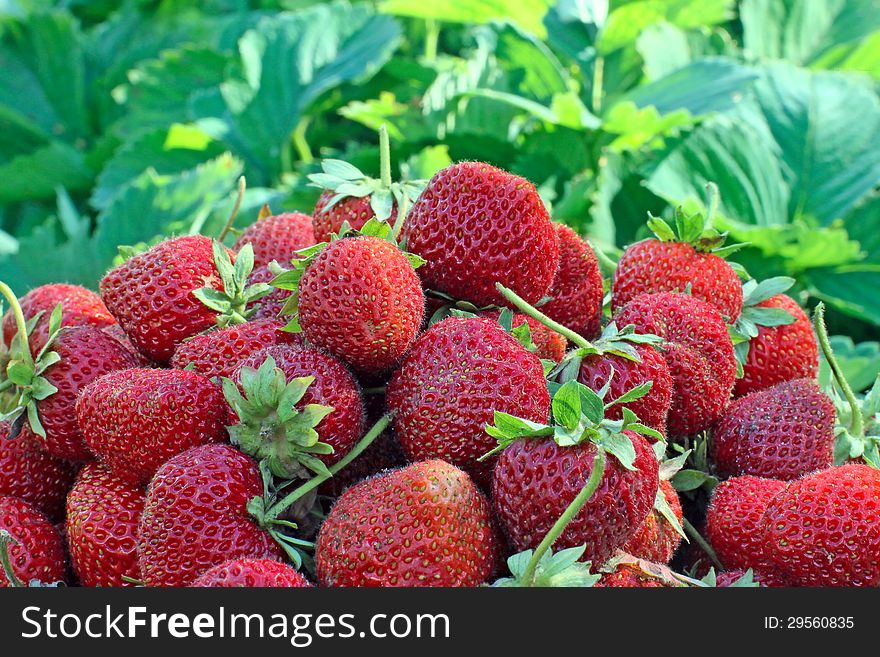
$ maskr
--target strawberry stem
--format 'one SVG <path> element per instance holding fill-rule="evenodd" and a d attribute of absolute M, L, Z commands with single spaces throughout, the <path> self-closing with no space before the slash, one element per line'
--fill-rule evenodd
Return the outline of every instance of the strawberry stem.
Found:
<path fill-rule="evenodd" d="M 10 288 L 4 283 L 0 281 L 0 292 L 7 300 L 13 313 L 19 335 L 20 334 L 23 348 L 21 356 L 25 362 L 32 366 L 34 363 L 30 351 L 27 330 L 27 323 L 25 319 L 20 305 L 16 297 Z"/>
<path fill-rule="evenodd" d="M 24 587 L 23 583 L 16 576 L 12 568 L 11 562 L 8 549 L 10 543 L 14 543 L 15 539 L 5 530 L 0 530 L 0 565 L 2 565 L 2 569 L 5 574 L 10 586 L 14 588 L 20 588 Z"/>
<path fill-rule="evenodd" d="M 590 349 L 595 349 L 594 345 L 577 333 L 554 321 L 524 300 L 514 292 L 500 283 L 496 283 L 495 287 L 504 297 L 508 301 L 522 312 L 537 320 L 545 326 L 567 338 L 573 344 L 579 347 Z"/>
<path fill-rule="evenodd" d="M 388 131 L 386 126 L 383 122 L 379 128 L 380 172 L 380 181 L 383 189 L 389 189 L 392 183 L 390 153 L 390 143 Z"/>
<path fill-rule="evenodd" d="M 532 555 L 522 576 L 523 586 L 530 587 L 534 586 L 535 575 L 541 559 L 567 527 L 570 522 L 581 510 L 594 494 L 598 487 L 604 474 L 606 462 L 604 450 L 598 447 L 594 458 L 592 471 L 587 481 L 582 489 L 547 533 Z"/>
<path fill-rule="evenodd" d="M 238 191 L 235 203 L 231 212 L 223 228 L 217 237 L 217 241 L 221 242 L 225 239 L 232 227 L 240 209 L 246 189 L 246 180 L 244 176 L 240 176 L 238 182 Z"/>
<path fill-rule="evenodd" d="M 720 570 L 725 570 L 713 548 L 708 542 L 688 520 L 687 518 L 683 518 L 682 523 L 684 530 L 689 536 L 707 555 L 714 566 Z"/>
<path fill-rule="evenodd" d="M 836 382 L 843 393 L 852 410 L 852 416 L 850 432 L 853 436 L 864 437 L 864 422 L 861 409 L 857 399 L 851 387 L 846 379 L 832 350 L 824 319 L 825 304 L 820 301 L 815 308 L 813 316 L 813 322 L 816 334 L 825 359 L 828 364 Z"/>
<path fill-rule="evenodd" d="M 396 220 L 392 230 L 392 237 L 395 243 L 399 242 L 399 237 L 403 227 L 408 209 L 408 199 L 405 193 L 401 195 L 398 207 L 398 212 Z"/>

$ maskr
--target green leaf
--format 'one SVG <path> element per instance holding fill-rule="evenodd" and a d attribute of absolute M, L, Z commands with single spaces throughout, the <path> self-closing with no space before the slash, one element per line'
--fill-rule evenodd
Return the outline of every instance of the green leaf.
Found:
<path fill-rule="evenodd" d="M 711 484 L 715 479 L 703 471 L 690 469 L 683 469 L 676 473 L 671 480 L 672 484 L 676 491 L 681 492 L 686 492 L 695 490 L 703 486 L 708 483 Z"/>
<path fill-rule="evenodd" d="M 625 469 L 633 471 L 636 470 L 634 463 L 636 456 L 635 448 L 630 437 L 621 433 L 603 433 L 598 441 L 600 446 L 617 459 Z"/>
<path fill-rule="evenodd" d="M 568 381 L 559 388 L 552 399 L 552 411 L 555 422 L 570 431 L 576 430 L 580 422 L 582 411 L 582 397 L 580 389 L 582 385 L 576 381 Z"/>

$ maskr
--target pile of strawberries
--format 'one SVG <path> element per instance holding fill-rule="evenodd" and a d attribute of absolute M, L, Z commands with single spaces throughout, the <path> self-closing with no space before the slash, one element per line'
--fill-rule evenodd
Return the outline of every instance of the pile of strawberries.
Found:
<path fill-rule="evenodd" d="M 615 265 L 569 228 L 553 222 L 532 183 L 482 162 L 455 163 L 422 184 L 369 178 L 345 162 L 328 160 L 313 180 L 324 189 L 313 215 L 263 213 L 229 248 L 205 236 L 173 237 L 131 257 L 104 275 L 99 294 L 64 283 L 36 288 L 18 300 L 0 283 L 10 307 L 3 318 L 2 402 L 6 412 L 0 440 L 0 585 L 167 586 L 880 586 L 880 473 L 877 456 L 880 386 L 862 400 L 850 391 L 830 353 L 819 308 L 814 324 L 786 292 L 791 280 L 754 281 L 725 258 L 735 251 L 701 214 L 648 221 L 656 236 L 631 245 Z M 838 380 L 830 396 L 816 384 L 820 345 Z"/>

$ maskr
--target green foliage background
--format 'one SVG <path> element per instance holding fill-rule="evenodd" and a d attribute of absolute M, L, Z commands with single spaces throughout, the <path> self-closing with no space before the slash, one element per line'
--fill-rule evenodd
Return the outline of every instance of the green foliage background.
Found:
<path fill-rule="evenodd" d="M 306 0 L 108 1 L 0 0 L 0 277 L 19 291 L 60 279 L 93 286 L 113 260 L 117 245 L 149 241 L 161 233 L 216 232 L 231 208 L 237 177 L 244 172 L 250 185 L 239 221 L 251 222 L 259 205 L 310 211 L 317 193 L 305 181 L 320 157 L 340 157 L 377 174 L 376 127 L 385 122 L 391 131 L 396 166 L 414 177 L 427 177 L 451 161 L 479 158 L 533 179 L 557 219 L 569 223 L 609 253 L 642 236 L 646 213 L 668 214 L 675 205 L 701 206 L 707 181 L 716 181 L 721 193 L 719 224 L 750 246 L 737 257 L 754 276 L 793 275 L 801 302 L 827 301 L 833 330 L 855 338 L 838 346 L 866 372 L 878 366 L 880 313 L 880 0 L 452 0 L 310 1 Z"/>

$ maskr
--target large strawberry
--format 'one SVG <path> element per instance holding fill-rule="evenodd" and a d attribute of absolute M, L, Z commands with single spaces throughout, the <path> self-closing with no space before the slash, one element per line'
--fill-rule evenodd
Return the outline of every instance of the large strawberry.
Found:
<path fill-rule="evenodd" d="M 572 229 L 562 224 L 554 223 L 559 241 L 559 265 L 552 285 L 547 295 L 551 299 L 541 306 L 541 311 L 554 320 L 589 339 L 596 337 L 600 334 L 604 294 L 603 280 L 598 261 L 592 247 Z"/>
<path fill-rule="evenodd" d="M 296 570 L 290 566 L 281 562 L 267 559 L 260 559 L 244 558 L 226 562 L 213 567 L 197 578 L 190 586 L 195 587 L 222 588 L 252 588 L 256 587 L 291 588 L 312 587 L 306 578 Z"/>
<path fill-rule="evenodd" d="M 759 529 L 763 535 L 765 554 L 770 563 L 790 583 L 797 586 L 880 587 L 880 470 L 866 465 L 854 464 L 833 467 L 792 482 L 769 502 Z"/>
<path fill-rule="evenodd" d="M 261 215 L 257 221 L 249 226 L 242 232 L 233 246 L 233 250 L 239 252 L 247 243 L 253 247 L 254 257 L 254 267 L 264 267 L 274 260 L 281 264 L 288 264 L 295 256 L 295 252 L 315 244 L 312 228 L 312 216 L 297 212 L 291 212 L 268 216 Z"/>
<path fill-rule="evenodd" d="M 425 287 L 474 304 L 479 307 L 506 303 L 494 286 L 499 282 L 510 288 L 530 303 L 535 303 L 548 294 L 559 264 L 558 238 L 548 213 L 534 185 L 522 178 L 482 162 L 461 162 L 443 169 L 433 177 L 417 200 L 405 221 L 402 234 L 407 249 L 428 262 L 419 272 Z"/>
<path fill-rule="evenodd" d="M 148 488 L 147 497 L 138 532 L 138 554 L 142 581 L 148 586 L 187 586 L 211 567 L 236 558 L 279 558 L 282 550 L 248 513 L 248 502 L 263 495 L 264 487 L 257 463 L 229 445 L 211 444 L 193 448 L 174 457 L 160 467 Z"/>
<path fill-rule="evenodd" d="M 110 373 L 83 389 L 76 403 L 76 416 L 85 439 L 92 452 L 116 474 L 145 485 L 160 466 L 172 457 L 192 447 L 226 440 L 226 403 L 219 387 L 198 373 L 184 370 L 156 369 L 128 369 Z"/>
<path fill-rule="evenodd" d="M 20 434 L 15 438 L 10 437 L 10 424 L 4 421 L 0 426 L 0 496 L 13 496 L 32 504 L 51 519 L 56 520 L 63 515 L 65 497 L 73 482 L 76 470 L 67 463 L 51 456 L 39 448 L 34 441 Z"/>
<path fill-rule="evenodd" d="M 64 582 L 65 576 L 65 556 L 61 536 L 48 518 L 30 504 L 14 497 L 0 496 L 0 552 L 7 551 L 11 568 L 12 582 L 3 568 L 0 568 L 0 588 L 15 586 L 28 586 L 33 582 L 48 585 Z"/>
<path fill-rule="evenodd" d="M 492 523 L 488 502 L 476 486 L 464 472 L 444 461 L 426 460 L 364 481 L 350 488 L 338 499 L 321 528 L 316 545 L 317 578 L 322 586 L 404 586 L 477 586 L 488 578 L 498 562 L 500 549 Z"/>
<path fill-rule="evenodd" d="M 708 428 L 720 418 L 729 401 L 737 370 L 733 345 L 724 320 L 713 305 L 684 293 L 641 294 L 620 309 L 615 318 L 618 325 L 633 325 L 638 332 L 654 334 L 664 339 L 660 350 L 668 365 L 673 384 L 672 400 L 667 425 L 670 434 L 674 436 L 692 435 Z"/>
<path fill-rule="evenodd" d="M 206 237 L 196 235 L 169 239 L 129 259 L 106 274 L 100 283 L 101 296 L 112 314 L 118 321 L 133 344 L 151 359 L 161 364 L 167 363 L 177 346 L 184 340 L 217 325 L 221 327 L 246 321 L 248 304 L 271 290 L 265 283 L 248 286 L 246 282 L 253 265 L 253 252 L 250 246 L 245 246 L 236 257 L 237 261 L 233 266 L 233 253 Z"/>
<path fill-rule="evenodd" d="M 86 465 L 80 472 L 67 500 L 66 531 L 72 568 L 83 586 L 130 586 L 140 575 L 137 557 L 137 530 L 145 500 L 144 489 L 113 474 L 106 466 L 96 463 Z"/>
<path fill-rule="evenodd" d="M 674 228 L 661 218 L 651 217 L 647 223 L 658 239 L 648 239 L 629 246 L 620 258 L 613 277 L 612 298 L 615 309 L 619 309 L 641 295 L 668 292 L 689 292 L 695 297 L 713 305 L 727 322 L 734 323 L 741 312 L 743 295 L 741 282 L 736 272 L 723 258 L 740 246 L 722 246 L 726 236 L 709 227 L 710 219 L 700 214 L 688 214 L 680 208 L 676 212 Z"/>
<path fill-rule="evenodd" d="M 465 469 L 481 484 L 487 484 L 494 459 L 481 464 L 478 459 L 494 447 L 495 441 L 482 430 L 497 410 L 538 422 L 547 422 L 550 405 L 550 398 L 541 362 L 495 322 L 487 319 L 450 317 L 434 325 L 419 338 L 389 384 L 387 392 L 388 409 L 395 413 L 393 430 L 410 460 L 440 458 Z"/>
<path fill-rule="evenodd" d="M 711 454 L 719 473 L 726 477 L 748 475 L 783 480 L 791 480 L 832 465 L 835 436 L 835 409 L 833 401 L 811 380 L 799 379 L 783 382 L 737 399 L 730 405 L 712 429 Z"/>

